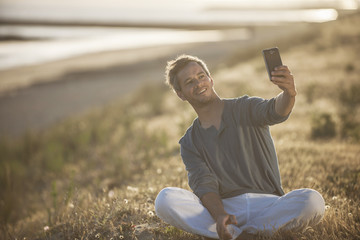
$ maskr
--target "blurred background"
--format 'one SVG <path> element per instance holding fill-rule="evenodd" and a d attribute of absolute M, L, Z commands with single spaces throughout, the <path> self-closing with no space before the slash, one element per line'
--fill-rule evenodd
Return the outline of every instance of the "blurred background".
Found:
<path fill-rule="evenodd" d="M 305 30 L 310 25 L 336 20 L 340 15 L 356 11 L 359 5 L 359 0 L 255 0 L 251 1 L 229 0 L 225 1 L 215 0 L 180 1 L 166 0 L 136 0 L 132 1 L 114 0 L 81 0 L 77 1 L 63 0 L 0 0 L 0 135 L 4 137 L 14 137 L 29 131 L 41 130 L 67 117 L 108 103 L 129 94 L 144 83 L 163 82 L 163 71 L 166 61 L 182 53 L 194 54 L 202 58 L 213 68 L 225 63 L 231 54 L 237 51 L 248 49 L 275 38 L 295 34 Z"/>
<path fill-rule="evenodd" d="M 178 140 L 196 116 L 191 106 L 181 101 L 164 84 L 164 72 L 167 61 L 183 53 L 199 56 L 208 64 L 220 97 L 237 97 L 245 94 L 267 98 L 275 97 L 281 91 L 269 81 L 261 53 L 262 48 L 279 47 L 283 62 L 289 66 L 295 77 L 298 91 L 295 109 L 286 123 L 271 127 L 272 136 L 276 145 L 285 193 L 296 188 L 310 187 L 322 193 L 328 207 L 325 220 L 315 228 L 300 234 L 276 236 L 272 239 L 330 239 L 360 239 L 359 191 L 360 183 L 360 57 L 360 24 L 359 0 L 191 0 L 127 0 L 0 0 L 0 239 L 201 239 L 170 227 L 158 219 L 154 213 L 154 201 L 158 192 L 167 185 L 188 188 L 186 173 L 179 152 Z"/>

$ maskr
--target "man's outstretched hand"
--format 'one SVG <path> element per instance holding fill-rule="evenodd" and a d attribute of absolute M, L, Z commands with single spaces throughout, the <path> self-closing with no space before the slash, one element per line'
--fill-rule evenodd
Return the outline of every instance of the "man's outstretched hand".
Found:
<path fill-rule="evenodd" d="M 279 94 L 276 98 L 275 107 L 276 112 L 280 115 L 283 116 L 287 116 L 292 110 L 294 106 L 295 102 L 295 97 L 297 94 L 294 78 L 294 77 L 291 73 L 290 69 L 286 66 L 280 66 L 275 68 L 275 69 L 271 74 L 271 79 L 273 83 L 283 90 L 283 92 Z"/>
<path fill-rule="evenodd" d="M 227 228 L 227 225 L 232 224 L 236 225 L 237 223 L 237 221 L 234 215 L 224 214 L 226 215 L 222 215 L 218 216 L 216 223 L 217 232 L 220 239 L 223 240 L 232 239 L 233 235 L 233 233 L 230 233 Z"/>
<path fill-rule="evenodd" d="M 275 84 L 287 94 L 291 97 L 293 97 L 297 95 L 296 88 L 294 78 L 290 70 L 287 66 L 283 65 L 285 66 L 280 66 L 275 68 L 275 69 L 271 74 L 271 81 Z"/>

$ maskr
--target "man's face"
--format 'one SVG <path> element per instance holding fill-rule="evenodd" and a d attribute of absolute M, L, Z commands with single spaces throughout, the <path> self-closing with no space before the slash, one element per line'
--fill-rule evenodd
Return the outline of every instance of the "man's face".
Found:
<path fill-rule="evenodd" d="M 181 90 L 176 92 L 182 100 L 187 101 L 191 104 L 202 104 L 206 103 L 214 97 L 215 93 L 213 89 L 213 81 L 211 77 L 207 76 L 206 72 L 203 69 L 198 63 L 194 62 L 190 62 L 180 71 L 178 72 L 177 77 L 178 83 Z"/>

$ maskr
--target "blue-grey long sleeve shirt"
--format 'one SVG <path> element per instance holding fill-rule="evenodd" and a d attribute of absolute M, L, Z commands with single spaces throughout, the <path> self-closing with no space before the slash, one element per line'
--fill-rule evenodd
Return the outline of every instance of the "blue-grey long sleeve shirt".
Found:
<path fill-rule="evenodd" d="M 205 193 L 214 192 L 218 194 L 223 198 L 227 198 L 239 195 L 245 193 L 267 193 L 279 195 L 283 195 L 277 157 L 274 144 L 269 129 L 269 125 L 277 124 L 286 120 L 289 116 L 283 117 L 277 114 L 275 110 L 275 98 L 268 100 L 256 97 L 243 96 L 235 99 L 224 99 L 225 104 L 223 110 L 220 128 L 218 130 L 213 126 L 206 129 L 202 128 L 198 119 L 195 119 L 193 123 L 186 132 L 179 142 L 181 146 L 181 155 L 188 174 L 189 186 L 200 199 Z"/>

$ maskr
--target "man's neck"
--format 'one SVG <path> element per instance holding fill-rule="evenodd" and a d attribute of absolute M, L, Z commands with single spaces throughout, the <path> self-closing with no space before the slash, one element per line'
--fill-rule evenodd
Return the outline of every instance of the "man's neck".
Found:
<path fill-rule="evenodd" d="M 212 101 L 205 105 L 194 108 L 197 114 L 202 127 L 204 128 L 208 128 L 212 126 L 219 130 L 221 122 L 221 118 L 224 106 L 224 102 L 217 96 L 217 97 L 212 100 Z"/>

